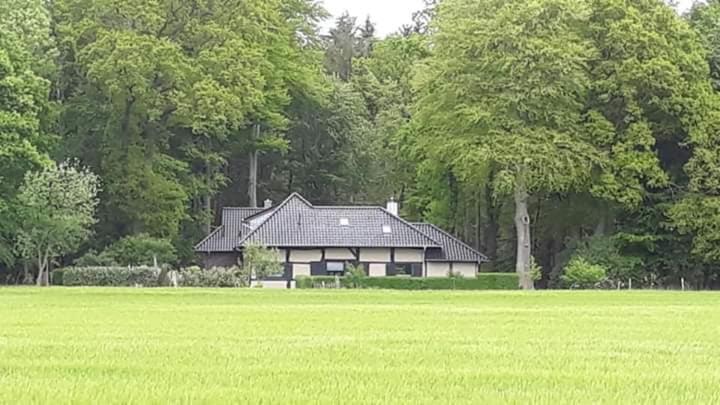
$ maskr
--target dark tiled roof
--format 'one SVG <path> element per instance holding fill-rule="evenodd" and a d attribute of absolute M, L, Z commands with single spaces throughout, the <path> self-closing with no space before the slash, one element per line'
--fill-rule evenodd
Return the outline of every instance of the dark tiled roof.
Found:
<path fill-rule="evenodd" d="M 251 229 L 243 223 L 244 219 L 263 211 L 263 208 L 224 208 L 222 216 L 222 225 L 216 229 L 205 239 L 196 245 L 195 250 L 201 252 L 233 252 L 239 245 L 239 241 L 247 235 Z"/>
<path fill-rule="evenodd" d="M 435 249 L 428 252 L 428 261 L 442 261 L 465 262 L 487 262 L 488 258 L 484 255 L 453 236 L 432 224 L 422 223 L 415 223 L 415 227 L 436 241 L 441 245 L 442 249 Z"/>
<path fill-rule="evenodd" d="M 417 248 L 426 247 L 439 247 L 438 243 L 407 222 L 379 207 L 315 207 L 297 194 L 293 194 L 281 204 L 253 231 L 242 240 L 240 244 L 260 243 L 267 246 L 276 247 L 411 247 Z M 347 219 L 348 225 L 341 225 L 341 219 Z M 390 233 L 384 233 L 384 227 L 389 227 Z"/>

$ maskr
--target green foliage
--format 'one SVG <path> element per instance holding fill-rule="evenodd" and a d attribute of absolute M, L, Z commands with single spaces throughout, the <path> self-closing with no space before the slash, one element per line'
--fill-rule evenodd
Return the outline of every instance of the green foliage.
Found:
<path fill-rule="evenodd" d="M 355 265 L 351 264 L 347 266 L 344 279 L 344 284 L 350 288 L 360 288 L 363 284 L 364 280 L 367 276 L 364 266 L 360 265 Z"/>
<path fill-rule="evenodd" d="M 611 237 L 594 237 L 585 241 L 579 246 L 575 252 L 575 257 L 581 258 L 591 265 L 598 265 L 607 270 L 607 279 L 617 282 L 624 282 L 631 278 L 639 283 L 644 279 L 643 262 L 641 258 L 633 255 L 627 254 L 622 252 L 623 240 L 618 236 Z"/>
<path fill-rule="evenodd" d="M 359 278 L 341 277 L 340 281 L 342 288 L 369 288 L 411 290 L 516 290 L 518 286 L 518 276 L 514 273 L 480 273 L 477 278 L 418 278 L 396 277 L 367 277 Z M 296 284 L 298 289 L 321 288 L 336 288 L 336 277 L 299 277 Z"/>
<path fill-rule="evenodd" d="M 98 203 L 97 197 L 99 180 L 96 175 L 85 169 L 78 168 L 68 163 L 51 166 L 39 172 L 30 172 L 26 174 L 24 183 L 18 196 L 21 207 L 21 226 L 18 232 L 18 250 L 25 259 L 35 261 L 38 269 L 38 284 L 47 284 L 50 261 L 55 257 L 72 253 L 92 234 L 91 226 L 96 223 L 95 210 Z"/>
<path fill-rule="evenodd" d="M 568 264 L 561 279 L 566 287 L 572 289 L 585 289 L 597 287 L 600 283 L 606 279 L 607 275 L 607 271 L 603 266 L 596 264 L 592 264 L 582 257 L 576 257 Z"/>
<path fill-rule="evenodd" d="M 51 285 L 61 286 L 64 285 L 64 269 L 56 269 L 51 272 L 50 277 L 50 281 Z"/>
<path fill-rule="evenodd" d="M 239 267 L 225 268 L 216 267 L 209 269 L 202 269 L 198 267 L 183 268 L 179 272 L 179 285 L 183 287 L 225 288 L 240 288 L 249 286 L 249 272 Z"/>
<path fill-rule="evenodd" d="M 177 258 L 175 249 L 170 241 L 163 239 L 153 238 L 146 234 L 138 234 L 140 235 L 129 236 L 122 239 L 108 247 L 102 254 L 111 258 L 114 262 L 124 266 L 147 266 L 154 265 L 157 258 L 157 265 L 169 264 L 172 265 L 176 264 Z"/>
<path fill-rule="evenodd" d="M 262 280 L 272 275 L 284 273 L 283 264 L 279 259 L 279 254 L 277 250 L 272 249 L 259 245 L 248 245 L 243 250 L 243 268 L 246 268 L 252 275 L 254 279 Z"/>
<path fill-rule="evenodd" d="M 119 287 L 132 287 L 136 286 L 153 287 L 160 285 L 160 269 L 151 267 L 72 267 L 64 269 L 62 278 L 64 286 L 96 286 Z"/>

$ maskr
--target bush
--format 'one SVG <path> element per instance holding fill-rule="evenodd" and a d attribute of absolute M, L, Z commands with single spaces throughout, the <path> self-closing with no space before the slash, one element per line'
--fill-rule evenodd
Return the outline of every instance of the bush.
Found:
<path fill-rule="evenodd" d="M 364 277 L 359 280 L 351 277 L 340 277 L 340 283 L 342 288 L 371 288 L 405 290 L 518 290 L 518 276 L 514 273 L 480 273 L 477 278 L 420 278 L 398 277 Z M 335 277 L 323 277 L 299 277 L 296 281 L 296 287 L 300 289 L 321 288 L 336 288 Z"/>
<path fill-rule="evenodd" d="M 565 273 L 561 278 L 565 286 L 572 289 L 576 288 L 581 289 L 594 288 L 607 279 L 607 271 L 603 266 L 589 263 L 588 261 L 581 257 L 577 257 L 571 261 L 565 269 Z"/>
<path fill-rule="evenodd" d="M 51 285 L 63 285 L 64 270 L 62 269 L 56 269 L 51 272 Z"/>
<path fill-rule="evenodd" d="M 98 252 L 94 250 L 90 250 L 90 251 L 75 261 L 74 264 L 77 267 L 121 267 L 107 252 L 96 253 Z"/>
<path fill-rule="evenodd" d="M 248 272 L 239 267 L 226 268 L 216 267 L 206 270 L 196 267 L 182 269 L 179 273 L 179 285 L 183 287 L 229 288 L 235 288 L 248 287 L 249 283 L 249 276 Z"/>
<path fill-rule="evenodd" d="M 129 236 L 122 239 L 109 246 L 104 253 L 118 263 L 123 265 L 138 266 L 147 266 L 154 265 L 154 259 L 157 258 L 157 264 L 175 264 L 177 261 L 177 255 L 175 249 L 170 240 L 164 239 L 154 238 L 146 234 L 138 234 L 140 235 Z"/>
<path fill-rule="evenodd" d="M 68 286 L 97 286 L 130 287 L 135 286 L 154 287 L 159 285 L 160 269 L 148 267 L 75 267 L 63 269 L 63 285 Z"/>

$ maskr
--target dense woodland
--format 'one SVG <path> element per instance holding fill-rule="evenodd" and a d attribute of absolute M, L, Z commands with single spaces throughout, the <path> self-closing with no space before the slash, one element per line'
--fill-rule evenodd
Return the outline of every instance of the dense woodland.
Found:
<path fill-rule="evenodd" d="M 193 247 L 217 222 L 222 206 L 252 206 L 267 198 L 278 202 L 295 190 L 316 203 L 382 204 L 392 195 L 400 201 L 405 219 L 433 221 L 491 257 L 485 271 L 519 271 L 526 285 L 542 288 L 558 286 L 563 270 L 574 256 L 606 267 L 611 281 L 631 280 L 639 286 L 675 287 L 683 278 L 696 288 L 717 287 L 720 282 L 720 38 L 720 1 L 712 0 L 681 15 L 661 0 L 432 0 L 414 15 L 414 23 L 385 38 L 378 38 L 372 22 L 343 14 L 327 35 L 318 28 L 328 14 L 312 0 L 3 0 L 0 4 L 0 282 L 36 281 L 38 268 L 107 261 L 126 266 L 146 246 L 174 266 L 194 263 Z M 71 220 L 78 213 L 90 213 L 91 220 Z M 54 233 L 43 231 L 50 223 L 57 225 Z"/>

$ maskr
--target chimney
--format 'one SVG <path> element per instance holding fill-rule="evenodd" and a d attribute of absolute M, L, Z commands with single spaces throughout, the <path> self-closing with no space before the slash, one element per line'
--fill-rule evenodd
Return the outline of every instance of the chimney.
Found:
<path fill-rule="evenodd" d="M 387 201 L 387 206 L 386 210 L 390 213 L 396 216 L 399 216 L 398 204 L 394 199 L 392 196 L 388 202 Z"/>
<path fill-rule="evenodd" d="M 268 199 L 267 198 L 264 202 L 264 208 L 266 209 L 271 208 L 273 203 L 272 200 Z"/>

